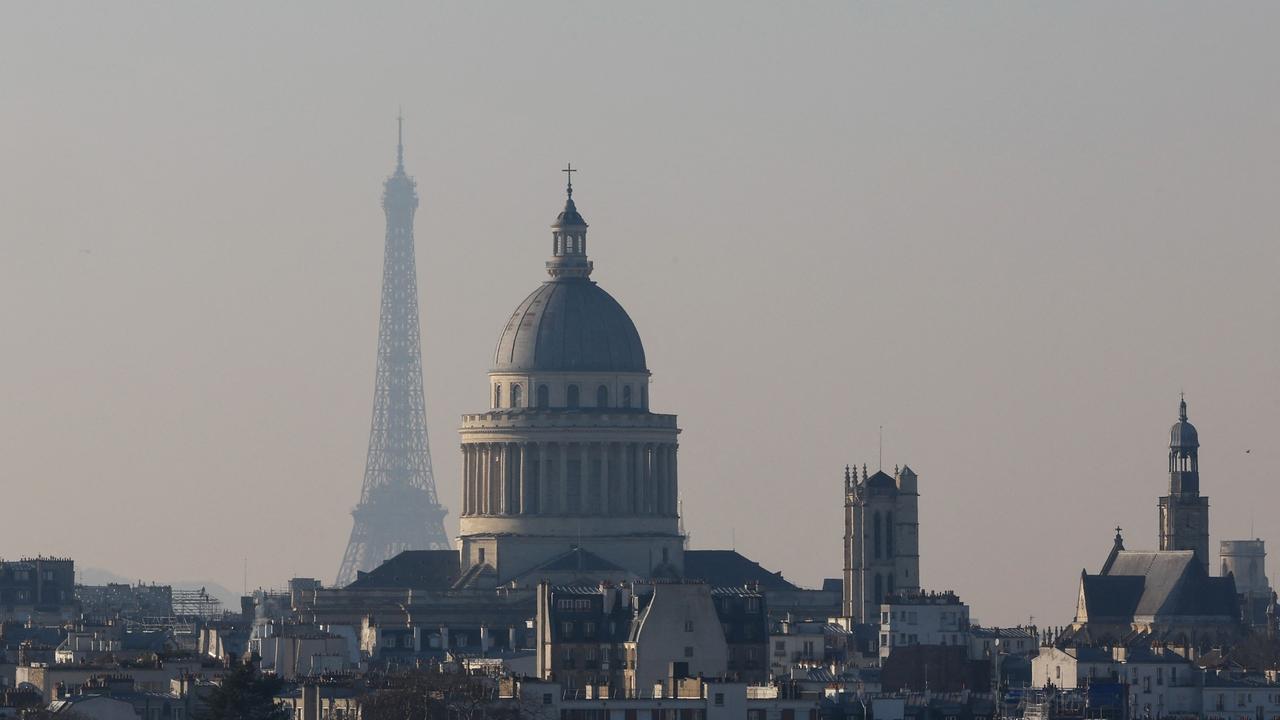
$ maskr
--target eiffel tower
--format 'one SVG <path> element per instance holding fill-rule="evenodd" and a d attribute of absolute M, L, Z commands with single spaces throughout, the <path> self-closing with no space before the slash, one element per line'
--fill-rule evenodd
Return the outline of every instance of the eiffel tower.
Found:
<path fill-rule="evenodd" d="M 353 530 L 335 583 L 341 588 L 357 579 L 359 571 L 369 571 L 403 550 L 452 549 L 442 521 L 447 511 L 438 502 L 432 470 L 425 415 L 413 227 L 413 218 L 418 205 L 415 181 L 405 173 L 403 158 L 403 122 L 400 118 L 396 170 L 385 182 L 382 205 L 387 219 L 374 405 L 364 479 L 359 505 L 353 510 Z"/>

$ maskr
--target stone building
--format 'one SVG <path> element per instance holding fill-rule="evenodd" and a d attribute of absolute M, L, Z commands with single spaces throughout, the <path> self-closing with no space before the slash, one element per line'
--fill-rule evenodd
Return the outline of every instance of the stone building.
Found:
<path fill-rule="evenodd" d="M 1266 575 L 1265 564 L 1265 542 L 1260 539 L 1248 540 L 1220 540 L 1220 568 L 1222 577 L 1233 576 L 1244 622 L 1254 628 L 1262 630 L 1274 630 L 1275 616 L 1275 594 Z"/>
<path fill-rule="evenodd" d="M 1165 551 L 1126 551 L 1118 529 L 1113 548 L 1099 574 L 1081 573 L 1075 619 L 1070 630 L 1057 639 L 1058 646 L 1128 643 L 1140 637 L 1195 652 L 1238 639 L 1243 628 L 1233 577 L 1209 577 L 1193 550 Z"/>
<path fill-rule="evenodd" d="M 1186 401 L 1181 399 L 1179 409 L 1179 418 L 1170 431 L 1169 462 L 1169 493 L 1159 499 L 1159 549 L 1163 551 L 1191 550 L 1208 573 L 1209 567 L 1209 537 L 1208 498 L 1200 494 L 1198 466 L 1198 431 L 1188 420 Z"/>
<path fill-rule="evenodd" d="M 539 585 L 537 624 L 537 675 L 570 688 L 603 688 L 615 696 L 636 696 L 668 678 L 674 663 L 683 675 L 700 675 L 743 682 L 763 682 L 769 677 L 765 654 L 769 637 L 764 597 L 747 589 L 713 588 L 699 581 L 663 581 L 650 583 L 603 583 L 597 587 Z"/>
<path fill-rule="evenodd" d="M 460 430 L 464 460 L 464 500 L 460 523 L 461 567 L 481 567 L 495 585 L 505 584 L 578 545 L 635 576 L 677 576 L 682 570 L 683 537 L 678 522 L 677 429 L 676 416 L 650 412 L 649 371 L 640 337 L 625 309 L 590 278 L 594 266 L 587 256 L 587 224 L 575 206 L 570 183 L 565 207 L 552 226 L 552 257 L 545 265 L 550 278 L 518 305 L 500 336 L 489 376 L 490 409 L 465 416 Z"/>
<path fill-rule="evenodd" d="M 845 511 L 843 615 L 856 623 L 877 623 L 884 596 L 900 591 L 918 591 L 920 587 L 918 529 L 918 476 L 908 467 L 895 468 L 894 477 L 880 470 L 869 477 L 864 464 L 861 480 L 846 466 L 844 492 Z"/>
<path fill-rule="evenodd" d="M 75 616 L 77 608 L 74 563 L 72 559 L 36 557 L 10 561 L 0 561 L 0 620 L 32 621 L 37 622 L 68 620 Z"/>
<path fill-rule="evenodd" d="M 887 595 L 879 609 L 880 635 L 880 658 L 887 659 L 894 650 L 906 646 L 962 646 L 969 647 L 970 611 L 968 605 L 960 601 L 959 597 L 952 591 L 938 592 L 901 591 Z"/>

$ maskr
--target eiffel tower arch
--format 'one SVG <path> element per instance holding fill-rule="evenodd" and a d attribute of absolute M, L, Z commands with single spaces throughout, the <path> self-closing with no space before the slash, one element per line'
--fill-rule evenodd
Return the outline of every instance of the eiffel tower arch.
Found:
<path fill-rule="evenodd" d="M 386 230 L 375 392 L 365 474 L 359 503 L 353 512 L 353 529 L 335 584 L 343 587 L 356 579 L 359 571 L 368 571 L 404 550 L 452 549 L 442 522 L 447 512 L 439 503 L 434 482 L 425 415 L 413 222 L 418 203 L 415 181 L 404 172 L 401 120 L 395 172 L 385 181 L 383 197 Z"/>

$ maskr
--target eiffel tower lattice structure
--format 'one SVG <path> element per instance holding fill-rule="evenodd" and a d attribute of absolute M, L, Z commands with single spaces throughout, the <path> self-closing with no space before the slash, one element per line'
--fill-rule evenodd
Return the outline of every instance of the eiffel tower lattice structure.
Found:
<path fill-rule="evenodd" d="M 375 393 L 365 474 L 359 505 L 353 510 L 353 530 L 335 583 L 340 587 L 355 581 L 360 571 L 369 571 L 403 550 L 452 549 L 442 522 L 447 512 L 438 501 L 432 469 L 425 414 L 413 226 L 414 215 L 418 205 L 415 181 L 404 172 L 402 122 L 396 169 L 384 184 L 383 206 L 386 217 L 386 231 Z"/>

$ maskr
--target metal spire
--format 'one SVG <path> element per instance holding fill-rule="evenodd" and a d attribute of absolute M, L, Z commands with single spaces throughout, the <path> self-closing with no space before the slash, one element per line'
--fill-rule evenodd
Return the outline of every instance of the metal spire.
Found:
<path fill-rule="evenodd" d="M 404 173 L 404 167 L 403 134 L 403 117 L 401 111 L 398 115 L 397 119 L 398 123 L 397 165 L 396 169 L 397 173 Z"/>
<path fill-rule="evenodd" d="M 446 550 L 452 547 L 443 525 L 446 511 L 437 498 L 426 426 L 413 221 L 418 204 L 414 181 L 403 172 L 403 117 L 398 117 L 399 130 L 396 173 L 385 181 L 383 197 L 386 228 L 374 400 L 364 480 L 359 505 L 354 509 L 352 534 L 336 582 L 343 587 L 356 579 L 361 571 L 371 570 L 404 550 Z"/>
<path fill-rule="evenodd" d="M 567 174 L 567 195 L 571 200 L 573 192 L 572 183 L 572 173 L 580 171 L 572 168 L 571 163 L 567 163 L 567 167 L 561 171 Z"/>
<path fill-rule="evenodd" d="M 1185 400 L 1185 393 L 1180 391 L 1179 421 L 1186 422 L 1188 418 L 1187 413 L 1187 408 Z"/>

